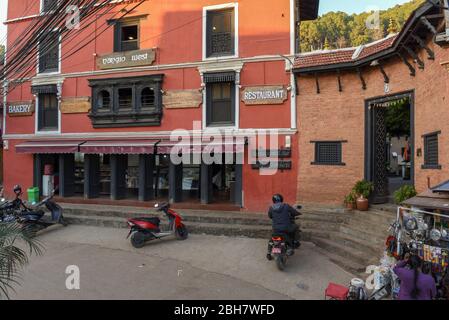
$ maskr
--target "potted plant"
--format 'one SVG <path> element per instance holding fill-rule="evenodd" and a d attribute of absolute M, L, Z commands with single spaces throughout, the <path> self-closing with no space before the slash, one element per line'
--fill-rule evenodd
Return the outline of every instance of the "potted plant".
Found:
<path fill-rule="evenodd" d="M 394 196 L 395 202 L 399 205 L 403 202 L 411 198 L 416 196 L 417 194 L 415 187 L 412 185 L 404 185 L 394 192 Z"/>
<path fill-rule="evenodd" d="M 356 208 L 356 202 L 357 196 L 354 191 L 352 191 L 347 195 L 345 196 L 344 203 L 347 209 L 352 210 Z"/>
<path fill-rule="evenodd" d="M 370 182 L 365 180 L 359 180 L 355 185 L 353 190 L 356 194 L 357 196 L 356 205 L 358 210 L 363 211 L 367 211 L 369 207 L 369 203 L 368 198 L 371 193 L 373 190 L 373 183 Z"/>

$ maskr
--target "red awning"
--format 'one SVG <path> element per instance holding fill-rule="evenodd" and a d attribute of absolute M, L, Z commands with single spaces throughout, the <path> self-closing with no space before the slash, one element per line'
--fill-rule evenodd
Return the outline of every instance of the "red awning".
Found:
<path fill-rule="evenodd" d="M 153 154 L 155 145 L 155 144 L 161 140 L 149 139 L 124 139 L 120 140 L 102 140 L 88 141 L 80 147 L 80 152 L 87 154 Z"/>
<path fill-rule="evenodd" d="M 49 154 L 72 153 L 79 152 L 79 147 L 86 141 L 82 140 L 32 140 L 16 145 L 16 152 L 19 153 L 45 154 Z"/>

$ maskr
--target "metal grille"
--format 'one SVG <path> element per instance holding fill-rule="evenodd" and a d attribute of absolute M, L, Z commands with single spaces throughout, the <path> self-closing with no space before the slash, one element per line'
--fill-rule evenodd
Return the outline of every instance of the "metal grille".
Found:
<path fill-rule="evenodd" d="M 387 197 L 389 193 L 388 187 L 387 166 L 386 144 L 387 138 L 387 130 L 385 122 L 385 118 L 387 109 L 383 107 L 374 107 L 374 126 L 375 130 L 374 135 L 374 190 L 376 197 Z"/>
<path fill-rule="evenodd" d="M 228 33 L 219 33 L 211 35 L 211 54 L 214 55 L 225 53 L 232 53 L 232 34 L 227 32 Z"/>
<path fill-rule="evenodd" d="M 207 55 L 210 56 L 231 55 L 234 54 L 234 9 L 229 10 L 211 11 L 207 13 L 207 22 L 208 26 L 207 33 Z"/>
<path fill-rule="evenodd" d="M 427 166 L 437 166 L 439 165 L 438 160 L 439 162 L 438 155 L 438 134 L 432 134 L 424 137 L 424 147 L 425 151 L 424 158 L 424 164 Z"/>
<path fill-rule="evenodd" d="M 142 91 L 141 95 L 141 99 L 142 105 L 141 103 L 142 108 L 149 108 L 154 107 L 155 103 L 155 98 L 154 89 L 152 88 L 144 88 Z"/>
<path fill-rule="evenodd" d="M 58 71 L 59 67 L 59 32 L 53 31 L 42 40 L 39 45 L 39 72 L 51 72 Z"/>
<path fill-rule="evenodd" d="M 315 162 L 318 164 L 341 164 L 342 160 L 342 153 L 341 142 L 316 142 L 316 149 Z"/>

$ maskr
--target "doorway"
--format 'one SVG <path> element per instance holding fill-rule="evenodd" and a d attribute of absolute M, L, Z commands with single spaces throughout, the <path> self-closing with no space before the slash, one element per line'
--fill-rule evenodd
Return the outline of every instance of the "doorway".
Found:
<path fill-rule="evenodd" d="M 365 105 L 365 179 L 374 183 L 374 190 L 371 197 L 372 203 L 379 204 L 393 202 L 393 193 L 403 185 L 408 184 L 414 184 L 414 92 L 406 92 L 387 96 L 366 100 Z"/>

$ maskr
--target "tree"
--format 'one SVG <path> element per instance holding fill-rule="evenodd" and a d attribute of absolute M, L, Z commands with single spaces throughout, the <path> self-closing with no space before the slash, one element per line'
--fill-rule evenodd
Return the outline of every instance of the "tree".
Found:
<path fill-rule="evenodd" d="M 326 37 L 324 42 L 324 46 L 323 49 L 326 50 L 330 50 L 330 47 L 329 42 L 327 37 Z"/>
<path fill-rule="evenodd" d="M 29 262 L 29 255 L 35 254 L 38 255 L 42 254 L 42 246 L 36 238 L 33 238 L 31 232 L 29 232 L 20 225 L 15 223 L 7 223 L 1 222 L 0 225 L 0 297 L 4 296 L 4 297 L 9 298 L 8 292 L 13 289 L 13 285 L 18 285 L 19 283 L 21 269 Z M 21 241 L 21 246 L 16 246 L 20 243 Z M 23 244 L 26 248 L 23 249 Z"/>
<path fill-rule="evenodd" d="M 0 45 L 0 62 L 3 62 L 4 61 L 5 49 L 4 45 Z"/>
<path fill-rule="evenodd" d="M 388 29 L 387 30 L 388 34 L 394 34 L 398 32 L 396 23 L 394 19 L 395 18 L 390 18 L 389 21 Z"/>

